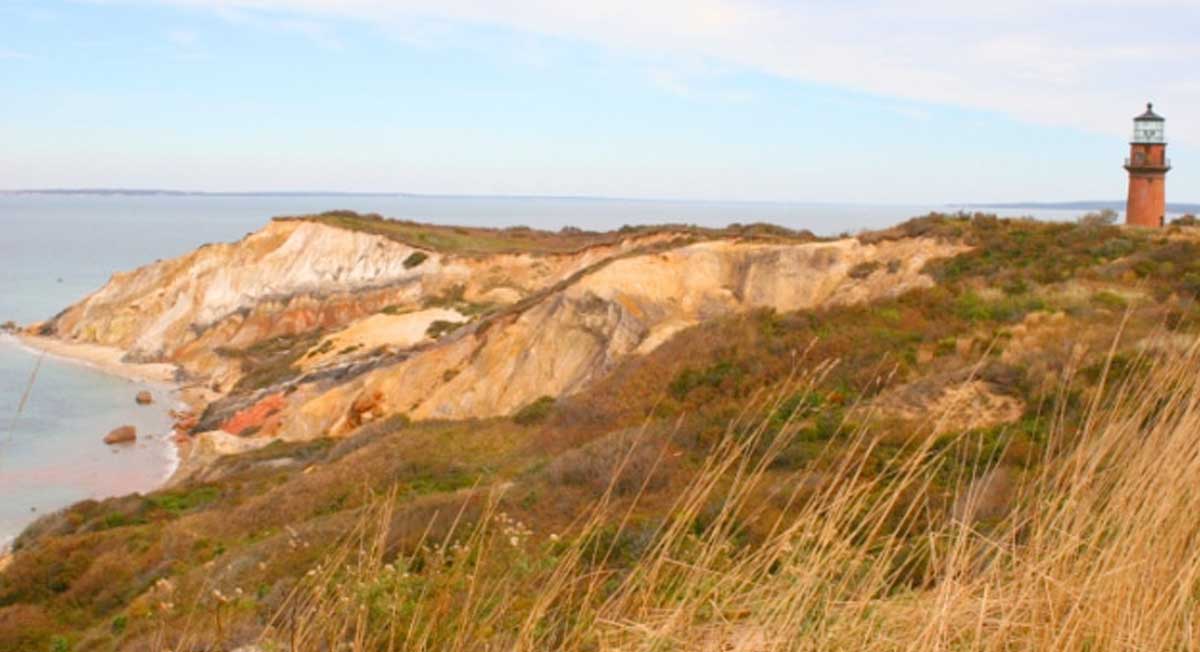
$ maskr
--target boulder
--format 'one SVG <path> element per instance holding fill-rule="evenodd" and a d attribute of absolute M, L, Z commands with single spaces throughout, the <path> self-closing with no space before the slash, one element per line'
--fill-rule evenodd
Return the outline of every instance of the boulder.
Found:
<path fill-rule="evenodd" d="M 136 427 L 127 425 L 116 428 L 106 435 L 103 440 L 106 444 L 130 443 L 136 441 L 137 436 Z"/>
<path fill-rule="evenodd" d="M 151 393 L 147 390 L 143 390 L 136 393 L 135 400 L 138 405 L 149 405 L 153 403 L 153 397 Z"/>

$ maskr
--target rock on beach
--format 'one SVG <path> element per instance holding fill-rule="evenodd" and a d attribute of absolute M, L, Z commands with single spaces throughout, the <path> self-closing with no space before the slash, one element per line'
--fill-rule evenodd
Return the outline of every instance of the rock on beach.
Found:
<path fill-rule="evenodd" d="M 117 428 L 109 432 L 103 439 L 104 443 L 111 445 L 123 443 L 131 443 L 137 440 L 137 432 L 135 426 L 126 425 Z"/>

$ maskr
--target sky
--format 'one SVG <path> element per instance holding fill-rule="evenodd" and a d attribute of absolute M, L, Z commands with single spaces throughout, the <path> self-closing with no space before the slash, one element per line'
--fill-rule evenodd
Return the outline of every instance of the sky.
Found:
<path fill-rule="evenodd" d="M 111 187 L 227 191 L 386 191 L 443 194 L 574 195 L 625 197 L 879 203 L 933 203 L 1121 199 L 1132 119 L 1150 99 L 1167 120 L 1170 201 L 1200 201 L 1200 2 L 1161 0 L 907 0 L 612 0 L 582 3 L 545 0 L 0 0 L 0 188 Z"/>

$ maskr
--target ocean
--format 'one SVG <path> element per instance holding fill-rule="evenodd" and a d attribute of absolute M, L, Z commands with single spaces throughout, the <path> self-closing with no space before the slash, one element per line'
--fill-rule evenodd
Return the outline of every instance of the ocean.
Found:
<path fill-rule="evenodd" d="M 346 209 L 435 223 L 501 227 L 522 225 L 550 230 L 568 226 L 601 230 L 625 225 L 669 222 L 721 227 L 733 222 L 768 222 L 825 235 L 884 227 L 943 206 L 613 200 L 607 199 L 328 195 L 236 196 L 0 194 L 0 320 L 25 324 L 47 318 L 104 284 L 111 274 L 184 253 L 204 243 L 235 240 L 263 226 L 270 217 Z M 0 337 L 0 548 L 36 518 L 80 500 L 147 491 L 161 484 L 176 464 L 167 410 L 177 404 L 167 388 L 123 380 L 74 362 L 45 357 L 21 347 L 12 337 Z M 109 447 L 100 440 L 112 427 L 135 424 L 141 437 L 134 446 Z M 134 394 L 149 388 L 158 400 L 150 407 L 135 406 Z M 1079 211 L 1038 211 L 1038 218 L 1073 219 Z M 28 400 L 18 416 L 18 408 L 28 388 Z M 1004 214 L 1027 214 L 1025 210 L 1005 209 Z"/>

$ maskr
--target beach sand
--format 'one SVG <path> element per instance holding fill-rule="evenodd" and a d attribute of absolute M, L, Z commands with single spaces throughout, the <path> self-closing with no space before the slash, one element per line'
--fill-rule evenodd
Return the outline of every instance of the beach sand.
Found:
<path fill-rule="evenodd" d="M 66 359 L 87 365 L 107 373 L 132 380 L 174 384 L 176 378 L 176 366 L 168 363 L 129 363 L 122 360 L 126 352 L 119 348 L 93 344 L 71 342 L 49 337 L 22 334 L 16 336 L 20 342 L 29 348 L 44 352 L 49 355 Z"/>

